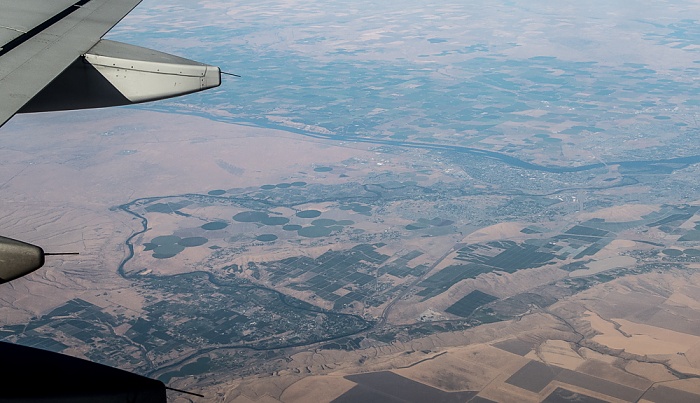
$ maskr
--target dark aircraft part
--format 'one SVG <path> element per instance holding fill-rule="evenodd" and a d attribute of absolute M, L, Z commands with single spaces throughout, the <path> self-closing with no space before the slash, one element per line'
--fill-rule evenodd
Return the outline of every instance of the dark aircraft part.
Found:
<path fill-rule="evenodd" d="M 0 283 L 4 283 L 25 275 L 34 271 L 43 266 L 45 259 L 45 254 L 42 248 L 20 241 L 4 237 L 0 237 Z"/>
<path fill-rule="evenodd" d="M 30 100 L 19 112 L 21 113 L 95 108 L 133 104 L 168 98 L 200 91 L 219 86 L 221 82 L 221 73 L 219 68 L 149 49 L 108 40 L 101 40 L 84 55 L 74 62 L 47 86 Z"/>
<path fill-rule="evenodd" d="M 107 402 L 128 402 L 135 403 L 166 402 L 166 389 L 162 382 L 121 370 L 84 360 L 35 348 L 0 342 L 0 354 L 3 364 L 0 368 L 0 378 L 2 382 L 0 389 L 0 403 L 9 402 L 74 402 L 78 403 Z"/>
<path fill-rule="evenodd" d="M 18 112 L 21 113 L 84 109 L 125 105 L 130 104 L 129 100 L 123 95 L 85 59 L 81 57 L 74 62 L 46 87 L 36 95 Z"/>

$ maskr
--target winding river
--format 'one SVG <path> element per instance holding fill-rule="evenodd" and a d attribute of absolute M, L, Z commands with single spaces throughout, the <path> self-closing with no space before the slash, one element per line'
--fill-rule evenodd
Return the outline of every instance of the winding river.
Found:
<path fill-rule="evenodd" d="M 524 161 L 515 157 L 503 153 L 456 145 L 445 145 L 387 139 L 377 139 L 349 136 L 327 135 L 309 132 L 287 127 L 270 127 L 314 138 L 335 141 L 354 142 L 466 154 L 496 160 L 509 166 L 534 171 L 553 173 L 564 173 L 581 172 L 600 168 L 606 166 L 602 162 L 572 167 L 540 165 Z M 262 290 L 276 295 L 282 304 L 292 309 L 329 315 L 348 316 L 352 317 L 362 325 L 350 332 L 320 340 L 269 347 L 257 347 L 249 345 L 230 345 L 225 348 L 241 348 L 255 350 L 271 350 L 289 347 L 296 347 L 334 340 L 364 332 L 372 328 L 376 323 L 367 321 L 356 315 L 346 314 L 323 310 L 310 305 L 306 307 L 290 303 L 286 295 L 276 290 L 258 285 L 241 285 L 228 283 L 212 274 L 204 271 L 196 271 L 207 276 L 209 282 L 219 287 L 241 287 Z M 126 239 L 127 256 L 122 260 L 118 267 L 118 272 L 123 278 L 133 280 L 137 277 L 125 271 L 125 266 L 134 258 L 134 249 L 133 240 L 147 231 L 148 227 L 148 220 L 143 216 L 131 210 L 134 205 L 154 202 L 165 198 L 194 196 L 199 197 L 218 197 L 209 195 L 186 194 L 182 195 L 165 196 L 136 199 L 117 207 L 122 211 L 140 220 L 141 228 Z M 669 164 L 663 167 L 664 174 L 677 169 L 681 169 L 690 165 L 700 163 L 700 155 L 691 156 L 651 160 L 625 161 L 610 162 L 606 165 L 618 165 L 624 168 L 640 170 L 658 170 L 660 164 Z M 175 368 L 196 356 L 200 356 L 214 349 L 210 347 L 199 351 L 195 354 L 184 358 L 179 362 L 157 370 L 161 373 Z M 613 186 L 624 186 L 637 182 L 630 177 L 631 181 Z M 194 273 L 187 273 L 179 275 L 190 275 Z"/>

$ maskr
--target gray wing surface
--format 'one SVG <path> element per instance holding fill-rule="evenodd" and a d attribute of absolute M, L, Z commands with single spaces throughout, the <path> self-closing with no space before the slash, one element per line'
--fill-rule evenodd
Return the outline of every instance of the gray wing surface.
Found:
<path fill-rule="evenodd" d="M 85 109 L 134 104 L 169 98 L 214 88 L 221 84 L 221 70 L 216 67 L 156 51 L 100 38 L 142 1 L 140 0 L 0 0 L 0 127 L 17 113 Z M 0 284 L 20 277 L 40 268 L 44 263 L 45 252 L 39 247 L 0 236 Z"/>
<path fill-rule="evenodd" d="M 80 57 L 93 47 L 101 38 L 107 32 L 135 7 L 142 0 L 0 0 L 0 127 L 43 89 Z"/>

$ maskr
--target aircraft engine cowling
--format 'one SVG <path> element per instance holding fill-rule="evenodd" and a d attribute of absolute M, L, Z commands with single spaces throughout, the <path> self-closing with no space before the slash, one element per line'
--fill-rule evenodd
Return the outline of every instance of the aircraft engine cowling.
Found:
<path fill-rule="evenodd" d="M 10 281 L 30 273 L 43 266 L 45 259 L 45 254 L 42 248 L 20 241 L 4 237 L 0 237 L 0 284 Z"/>

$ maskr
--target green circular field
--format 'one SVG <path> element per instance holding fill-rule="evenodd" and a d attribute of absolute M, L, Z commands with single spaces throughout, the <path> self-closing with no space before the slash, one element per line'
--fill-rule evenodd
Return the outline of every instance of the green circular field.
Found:
<path fill-rule="evenodd" d="M 184 251 L 185 247 L 177 244 L 168 244 L 166 245 L 162 245 L 158 247 L 154 250 L 153 257 L 159 259 L 164 259 L 171 258 L 175 256 L 181 252 Z"/>
<path fill-rule="evenodd" d="M 366 213 L 371 211 L 371 207 L 369 206 L 354 202 L 346 205 L 341 205 L 339 208 L 342 210 L 351 210 L 358 213 Z"/>
<path fill-rule="evenodd" d="M 162 245 L 177 244 L 181 239 L 180 237 L 173 235 L 170 235 L 166 236 L 159 236 L 151 240 L 151 243 L 158 245 Z"/>
<path fill-rule="evenodd" d="M 686 255 L 691 256 L 700 256 L 700 250 L 698 249 L 694 249 L 690 248 L 692 249 L 685 249 L 684 252 Z"/>
<path fill-rule="evenodd" d="M 310 226 L 308 227 L 304 227 L 298 230 L 298 235 L 310 238 L 316 238 L 328 236 L 332 233 L 331 229 L 327 227 L 317 226 Z"/>
<path fill-rule="evenodd" d="M 664 249 L 662 252 L 668 256 L 672 256 L 674 257 L 681 256 L 683 253 L 683 251 L 676 249 L 668 248 L 670 249 Z"/>
<path fill-rule="evenodd" d="M 337 224 L 337 221 L 332 219 L 325 219 L 323 218 L 319 219 L 313 220 L 311 224 L 315 226 L 327 227 L 332 226 Z"/>
<path fill-rule="evenodd" d="M 321 212 L 317 210 L 303 210 L 305 211 L 300 211 L 296 213 L 296 216 L 300 218 L 315 218 L 320 216 Z"/>
<path fill-rule="evenodd" d="M 178 244 L 185 247 L 194 247 L 203 245 L 207 243 L 209 239 L 202 237 L 187 237 L 189 238 L 184 238 L 179 241 Z"/>
<path fill-rule="evenodd" d="M 277 240 L 278 238 L 276 235 L 272 234 L 263 234 L 256 237 L 256 240 L 263 242 L 271 242 Z"/>
<path fill-rule="evenodd" d="M 262 220 L 261 221 L 262 224 L 270 226 L 276 226 L 288 224 L 290 220 L 288 218 L 282 217 L 267 217 Z"/>
<path fill-rule="evenodd" d="M 202 229 L 210 231 L 216 230 L 220 230 L 226 228 L 228 225 L 228 223 L 219 221 L 220 222 L 213 222 L 207 223 L 201 226 Z"/>
<path fill-rule="evenodd" d="M 265 219 L 268 218 L 268 214 L 266 213 L 254 211 L 246 211 L 237 214 L 233 216 L 233 220 L 240 222 L 260 222 Z"/>

